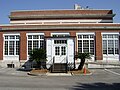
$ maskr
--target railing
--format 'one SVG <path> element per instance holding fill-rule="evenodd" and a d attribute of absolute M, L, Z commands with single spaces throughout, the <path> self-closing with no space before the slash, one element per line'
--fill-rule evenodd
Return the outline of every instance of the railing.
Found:
<path fill-rule="evenodd" d="M 67 58 L 66 57 L 64 58 L 63 59 L 60 63 L 67 63 Z"/>

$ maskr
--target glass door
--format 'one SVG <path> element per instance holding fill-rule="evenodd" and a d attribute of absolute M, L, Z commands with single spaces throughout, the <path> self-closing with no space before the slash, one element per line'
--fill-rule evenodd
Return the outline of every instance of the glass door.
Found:
<path fill-rule="evenodd" d="M 54 53 L 55 59 L 55 63 L 66 63 L 67 51 L 67 40 L 55 40 L 54 43 L 55 41 L 54 46 Z"/>

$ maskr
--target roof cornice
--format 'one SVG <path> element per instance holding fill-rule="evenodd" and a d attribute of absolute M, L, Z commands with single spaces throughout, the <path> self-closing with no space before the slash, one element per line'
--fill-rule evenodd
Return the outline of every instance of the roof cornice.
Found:
<path fill-rule="evenodd" d="M 13 16 L 9 16 L 10 19 L 26 19 L 31 18 L 29 19 L 34 18 L 42 18 L 40 19 L 45 18 L 96 18 L 100 17 L 105 18 L 113 17 L 116 15 L 114 14 L 53 14 L 55 15 L 51 14 L 53 15 L 48 14 L 46 15 L 23 15 Z"/>
<path fill-rule="evenodd" d="M 5 27 L 0 30 L 4 30 L 2 31 L 11 30 L 54 30 L 59 29 L 64 30 L 62 29 L 67 30 L 84 30 L 82 29 L 86 30 L 84 29 L 89 30 L 106 30 L 104 29 L 109 30 L 120 30 L 120 26 L 76 26 L 78 27 L 74 26 L 38 26 L 36 27 L 22 27 L 16 28 L 18 27 L 13 28 L 9 28 Z"/>

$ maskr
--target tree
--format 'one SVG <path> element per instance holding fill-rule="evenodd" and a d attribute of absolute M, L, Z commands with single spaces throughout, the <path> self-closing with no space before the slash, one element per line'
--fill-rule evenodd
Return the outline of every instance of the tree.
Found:
<path fill-rule="evenodd" d="M 82 70 L 83 67 L 85 62 L 85 59 L 90 59 L 90 54 L 88 53 L 77 53 L 79 54 L 75 57 L 81 59 L 80 65 L 78 66 L 78 70 Z"/>
<path fill-rule="evenodd" d="M 43 49 L 39 49 L 41 48 L 37 49 L 33 49 L 30 55 L 30 61 L 35 61 L 37 63 L 37 67 L 41 69 L 42 65 L 42 63 L 47 61 L 46 58 L 46 51 Z"/>

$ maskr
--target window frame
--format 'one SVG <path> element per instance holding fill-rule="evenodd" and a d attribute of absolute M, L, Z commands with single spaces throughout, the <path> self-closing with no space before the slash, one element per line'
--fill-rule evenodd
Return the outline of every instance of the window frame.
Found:
<path fill-rule="evenodd" d="M 79 48 L 80 48 L 82 49 L 80 50 L 82 54 L 84 51 L 85 46 L 84 48 L 83 45 L 84 44 L 86 44 L 82 42 L 87 41 L 88 41 L 88 49 L 89 53 L 88 51 L 89 54 L 92 50 L 93 48 L 93 53 L 90 55 L 95 55 L 95 35 L 94 33 L 78 33 L 76 34 L 77 38 L 77 50 L 79 53 Z M 93 45 L 94 45 L 92 48 L 91 45 L 91 41 L 93 41 Z M 80 43 L 78 42 L 81 42 L 81 45 L 79 45 Z M 79 47 L 80 46 L 82 47 Z"/>
<path fill-rule="evenodd" d="M 38 45 L 37 46 L 35 45 L 36 46 L 36 50 L 37 48 L 41 48 L 41 47 L 44 48 L 44 41 L 46 41 L 44 40 L 44 33 L 28 33 L 26 35 L 27 36 L 27 56 L 29 56 L 30 52 L 29 52 L 29 47 L 30 45 L 28 45 L 29 40 L 31 42 L 31 48 L 32 48 L 31 50 L 35 49 L 34 47 L 33 42 L 37 41 L 38 42 Z M 37 37 L 38 36 L 38 38 L 35 38 L 35 36 Z M 31 38 L 28 37 L 31 36 Z M 43 44 L 42 44 L 43 43 Z M 43 46 L 42 46 L 43 45 Z"/>
<path fill-rule="evenodd" d="M 3 39 L 4 39 L 3 43 L 4 41 L 3 46 L 3 55 L 6 56 L 19 56 L 20 52 L 20 34 L 3 34 Z M 10 52 L 10 42 L 13 42 L 14 44 L 13 48 L 13 52 Z M 8 50 L 7 49 L 7 54 L 6 51 L 5 47 L 6 49 L 5 45 L 6 45 Z M 7 45 L 4 43 L 7 42 Z M 18 44 L 17 46 L 17 42 L 19 42 Z M 12 39 L 12 37 L 13 37 L 13 38 Z M 18 50 L 17 51 L 17 49 L 18 49 Z M 11 53 L 11 54 L 10 55 L 10 53 Z"/>
<path fill-rule="evenodd" d="M 104 49 L 102 48 L 103 56 L 104 55 L 120 55 L 119 54 L 119 45 L 117 46 L 118 50 L 118 51 L 117 51 L 116 50 L 116 40 L 118 44 L 119 44 L 119 33 L 102 33 L 102 47 L 103 47 L 103 41 L 106 41 L 106 54 L 103 52 Z M 109 49 L 110 51 L 108 43 L 110 43 L 111 40 L 113 43 L 112 42 L 113 46 L 113 53 L 110 54 Z M 115 52 L 118 52 L 118 54 L 117 53 Z M 117 38 L 116 36 L 117 34 Z"/>

